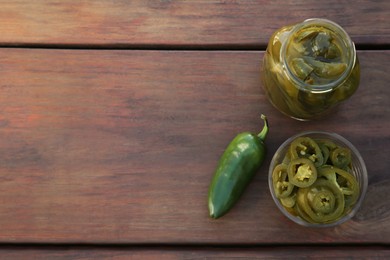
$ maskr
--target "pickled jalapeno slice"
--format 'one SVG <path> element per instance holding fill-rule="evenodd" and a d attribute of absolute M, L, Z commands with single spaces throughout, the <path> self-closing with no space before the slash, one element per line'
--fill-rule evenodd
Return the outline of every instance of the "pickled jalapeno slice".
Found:
<path fill-rule="evenodd" d="M 337 148 L 337 145 L 333 142 L 329 140 L 318 140 L 317 143 L 322 144 L 327 147 L 330 151 L 335 150 L 333 149 Z"/>
<path fill-rule="evenodd" d="M 334 171 L 336 172 L 337 176 L 337 182 L 342 192 L 345 196 L 346 201 L 346 205 L 349 207 L 353 206 L 357 201 L 360 193 L 360 188 L 358 183 L 355 177 L 350 173 L 342 169 L 341 169 L 334 167 Z"/>
<path fill-rule="evenodd" d="M 304 30 L 297 36 L 296 41 L 299 42 L 303 41 L 312 40 L 312 39 L 319 34 L 318 30 L 314 28 L 310 28 L 312 29 L 308 29 Z"/>
<path fill-rule="evenodd" d="M 319 168 L 318 169 L 318 176 L 319 178 L 323 178 L 334 183 L 335 185 L 339 186 L 337 182 L 337 178 L 336 173 L 334 170 L 334 167 L 329 165 L 326 165 Z"/>
<path fill-rule="evenodd" d="M 337 185 L 345 197 L 346 208 L 353 206 L 356 202 L 360 193 L 360 189 L 357 181 L 355 177 L 350 173 L 339 168 L 331 166 L 323 167 L 319 170 L 319 176 L 323 176 L 330 181 Z"/>
<path fill-rule="evenodd" d="M 312 41 L 312 49 L 315 56 L 324 56 L 327 52 L 330 46 L 332 38 L 331 37 L 328 33 L 324 32 L 319 32 L 316 36 Z"/>
<path fill-rule="evenodd" d="M 328 161 L 330 153 L 329 149 L 326 145 L 322 143 L 318 143 L 319 146 L 323 156 L 323 164 L 326 164 L 327 160 Z"/>
<path fill-rule="evenodd" d="M 276 196 L 279 198 L 285 198 L 290 195 L 293 189 L 293 184 L 289 182 L 289 179 L 287 171 L 287 165 L 283 164 L 278 164 L 273 171 L 272 177 L 273 181 L 273 184 Z"/>
<path fill-rule="evenodd" d="M 297 217 L 298 216 L 304 220 L 309 223 L 314 223 L 312 224 L 316 223 L 315 221 L 311 219 L 307 213 L 299 206 L 299 203 L 296 203 L 294 207 L 294 209 L 296 213 Z"/>
<path fill-rule="evenodd" d="M 320 148 L 316 142 L 312 139 L 309 137 L 299 137 L 293 141 L 290 147 L 290 154 L 292 159 L 301 158 L 307 158 L 314 162 L 314 164 L 317 168 L 323 164 L 323 156 Z"/>
<path fill-rule="evenodd" d="M 305 188 L 299 189 L 297 193 L 297 202 L 299 206 L 307 215 L 310 218 L 317 223 L 324 223 L 337 220 L 341 216 L 344 211 L 345 202 L 344 197 L 340 189 L 333 183 L 327 180 L 323 179 L 318 179 L 312 186 Z"/>
<path fill-rule="evenodd" d="M 311 80 L 310 75 L 313 71 L 315 69 L 307 63 L 303 58 L 296 58 L 291 61 L 292 68 L 297 76 L 302 80 L 310 84 Z"/>
<path fill-rule="evenodd" d="M 337 148 L 337 145 L 333 142 L 329 140 L 318 140 L 317 142 L 323 154 L 323 163 L 324 165 L 328 164 L 329 156 L 330 156 L 330 152 Z"/>
<path fill-rule="evenodd" d="M 293 160 L 292 160 L 288 166 L 287 170 L 290 183 L 291 183 L 296 186 L 302 188 L 307 187 L 313 184 L 317 178 L 317 170 L 314 164 L 310 159 L 304 158 L 298 158 Z"/>
<path fill-rule="evenodd" d="M 313 68 L 314 73 L 319 77 L 326 78 L 333 78 L 341 75 L 345 70 L 347 66 L 346 63 L 336 62 L 331 63 L 319 60 L 317 60 L 312 57 L 306 57 L 305 56 L 304 61 Z"/>
<path fill-rule="evenodd" d="M 337 46 L 336 44 L 332 43 L 331 43 L 327 50 L 327 51 L 324 56 L 325 58 L 329 59 L 333 59 L 337 58 L 341 56 L 341 51 Z"/>
<path fill-rule="evenodd" d="M 348 149 L 344 147 L 337 147 L 337 148 L 331 151 L 330 156 L 331 161 L 334 166 L 344 169 L 345 168 L 351 163 L 351 151 Z"/>
<path fill-rule="evenodd" d="M 285 197 L 286 198 L 281 198 L 280 200 L 283 206 L 289 208 L 293 208 L 295 206 L 296 202 L 296 194 L 295 192 L 289 196 Z"/>

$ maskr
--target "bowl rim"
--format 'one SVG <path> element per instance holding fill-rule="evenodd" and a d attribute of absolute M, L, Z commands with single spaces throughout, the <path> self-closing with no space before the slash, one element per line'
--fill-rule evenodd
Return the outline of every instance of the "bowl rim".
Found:
<path fill-rule="evenodd" d="M 296 134 L 290 137 L 283 142 L 278 148 L 275 152 L 273 156 L 269 166 L 268 177 L 268 183 L 270 192 L 273 199 L 275 203 L 281 212 L 289 219 L 294 222 L 303 226 L 310 227 L 333 227 L 341 224 L 352 218 L 356 213 L 361 206 L 367 191 L 368 185 L 368 174 L 366 166 L 363 158 L 360 153 L 352 143 L 342 136 L 334 132 L 318 131 L 304 131 Z M 334 141 L 343 145 L 349 148 L 354 156 L 356 157 L 361 167 L 362 175 L 362 181 L 360 194 L 358 199 L 355 205 L 351 211 L 340 219 L 334 222 L 326 223 L 310 223 L 302 219 L 302 218 L 291 215 L 283 206 L 280 201 L 276 196 L 273 188 L 272 177 L 273 168 L 276 166 L 277 155 L 284 149 L 294 140 L 299 137 L 307 136 L 311 137 L 314 135 L 319 135 L 324 138 L 329 137 Z"/>

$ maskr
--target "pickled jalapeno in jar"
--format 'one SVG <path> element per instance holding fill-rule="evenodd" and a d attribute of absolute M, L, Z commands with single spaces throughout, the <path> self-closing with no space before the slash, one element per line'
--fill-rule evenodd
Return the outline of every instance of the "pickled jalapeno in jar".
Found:
<path fill-rule="evenodd" d="M 271 36 L 263 61 L 262 76 L 263 84 L 267 97 L 274 106 L 283 113 L 293 118 L 301 120 L 309 120 L 321 117 L 328 113 L 334 106 L 347 99 L 355 92 L 358 87 L 360 79 L 360 69 L 355 47 L 347 33 L 338 25 L 326 19 L 308 19 L 301 23 L 294 25 L 282 27 Z"/>

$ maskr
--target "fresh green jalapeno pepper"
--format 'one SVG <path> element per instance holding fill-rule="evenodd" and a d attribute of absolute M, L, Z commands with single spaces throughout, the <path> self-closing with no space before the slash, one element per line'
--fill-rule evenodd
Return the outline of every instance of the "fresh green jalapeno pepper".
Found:
<path fill-rule="evenodd" d="M 312 139 L 309 137 L 299 137 L 293 141 L 290 146 L 290 151 L 291 159 L 303 158 L 307 158 L 313 161 L 314 165 L 317 167 L 321 166 L 323 163 L 323 156 L 320 148 L 316 142 Z"/>
<path fill-rule="evenodd" d="M 310 159 L 304 158 L 299 158 L 292 160 L 288 166 L 287 170 L 289 179 L 290 182 L 294 185 L 301 188 L 307 187 L 311 185 L 316 181 L 317 177 L 317 170 L 314 164 Z"/>
<path fill-rule="evenodd" d="M 246 132 L 238 134 L 231 142 L 223 153 L 210 185 L 208 196 L 208 205 L 210 218 L 219 218 L 228 212 L 238 200 L 262 163 L 265 157 L 266 149 L 264 141 L 268 132 L 268 125 L 266 117 L 262 114 L 262 118 L 264 121 L 264 126 L 261 132 L 257 135 Z"/>

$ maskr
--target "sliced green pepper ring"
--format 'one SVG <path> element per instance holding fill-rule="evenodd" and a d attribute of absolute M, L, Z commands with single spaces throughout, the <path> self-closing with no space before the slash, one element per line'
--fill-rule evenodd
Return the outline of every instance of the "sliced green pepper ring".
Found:
<path fill-rule="evenodd" d="M 320 148 L 323 153 L 323 157 L 324 157 L 323 161 L 323 165 L 330 164 L 332 164 L 330 160 L 330 155 L 331 151 L 332 151 L 338 147 L 335 143 L 329 140 L 324 140 L 320 139 L 322 140 L 317 140 L 317 144 L 318 144 Z"/>
<path fill-rule="evenodd" d="M 315 223 L 308 215 L 299 205 L 299 203 L 296 203 L 294 207 L 294 209 L 296 213 L 296 215 L 297 215 L 303 219 L 304 220 L 310 223 Z"/>
<path fill-rule="evenodd" d="M 322 143 L 318 143 L 319 146 L 321 150 L 323 157 L 323 164 L 326 164 L 329 158 L 330 154 L 329 148 L 324 144 Z"/>
<path fill-rule="evenodd" d="M 311 185 L 316 181 L 317 177 L 317 170 L 314 164 L 310 159 L 304 158 L 299 158 L 291 161 L 287 169 L 289 180 L 289 182 L 298 187 L 303 188 L 307 187 Z"/>
<path fill-rule="evenodd" d="M 334 168 L 333 166 L 329 165 L 325 165 L 323 166 L 318 168 L 318 178 L 322 177 L 332 182 L 336 185 L 339 186 L 337 182 L 337 178 L 336 173 L 333 168 Z"/>
<path fill-rule="evenodd" d="M 323 176 L 328 180 L 332 182 L 340 189 L 342 193 L 345 197 L 345 207 L 347 208 L 355 204 L 359 196 L 360 192 L 360 188 L 356 179 L 352 174 L 342 169 L 336 167 L 330 166 L 327 166 L 319 168 L 318 175 L 322 177 Z"/>
<path fill-rule="evenodd" d="M 337 145 L 333 142 L 329 140 L 321 140 L 323 139 L 319 140 L 318 139 L 317 143 L 321 144 L 327 147 L 329 151 L 331 151 L 335 149 L 336 147 L 337 149 Z"/>
<path fill-rule="evenodd" d="M 342 147 L 337 147 L 337 148 L 332 151 L 331 150 L 330 157 L 331 161 L 334 166 L 344 169 L 345 168 L 351 163 L 351 153 L 349 149 Z"/>
<path fill-rule="evenodd" d="M 290 155 L 289 153 L 286 153 L 286 157 L 285 155 L 282 162 L 282 164 L 288 165 L 289 164 L 291 160 Z"/>
<path fill-rule="evenodd" d="M 323 164 L 323 156 L 320 148 L 316 142 L 312 139 L 309 137 L 298 137 L 291 143 L 289 152 L 290 152 L 291 159 L 303 158 L 307 158 L 314 162 L 314 164 L 317 168 Z"/>
<path fill-rule="evenodd" d="M 296 202 L 296 192 L 293 193 L 289 195 L 291 196 L 284 197 L 286 198 L 281 198 L 280 200 L 283 206 L 289 208 L 293 208 L 295 206 Z"/>
<path fill-rule="evenodd" d="M 287 171 L 287 165 L 285 164 L 279 164 L 274 168 L 272 176 L 273 185 L 275 193 L 278 198 L 285 198 L 289 196 L 292 192 L 294 187 L 292 183 L 289 182 L 289 179 Z"/>
<path fill-rule="evenodd" d="M 310 187 L 306 188 L 302 188 L 298 190 L 297 195 L 297 201 L 299 208 L 303 211 L 315 222 L 320 223 L 324 223 L 337 220 L 342 214 L 344 210 L 345 201 L 344 200 L 344 196 L 339 188 L 332 182 L 325 179 L 320 178 Z"/>
<path fill-rule="evenodd" d="M 334 167 L 334 171 L 336 172 L 337 176 L 337 182 L 339 185 L 343 194 L 344 194 L 346 202 L 345 201 L 346 207 L 346 208 L 350 207 L 356 203 L 360 194 L 360 188 L 358 183 L 355 177 L 350 173 L 344 170 Z"/>

